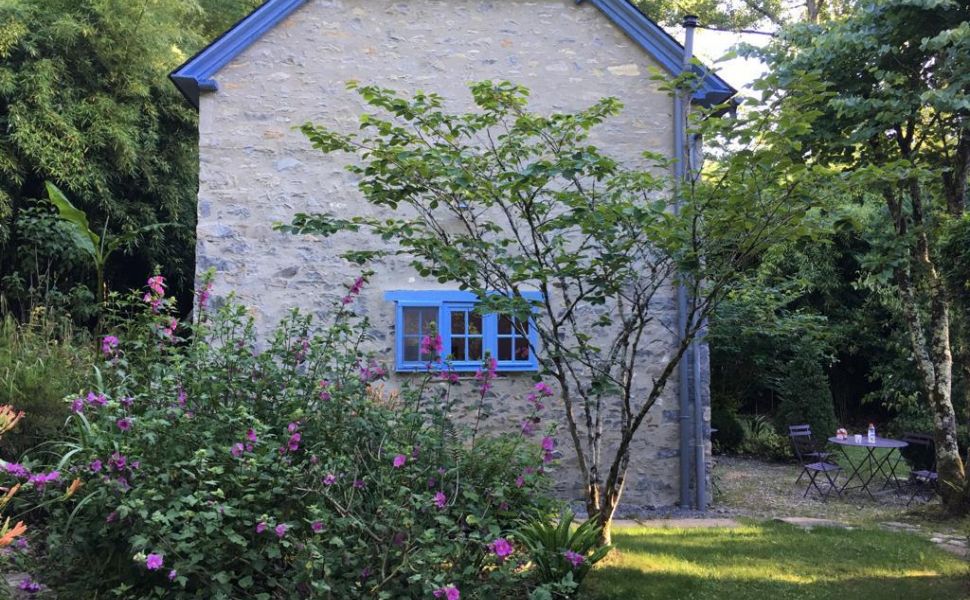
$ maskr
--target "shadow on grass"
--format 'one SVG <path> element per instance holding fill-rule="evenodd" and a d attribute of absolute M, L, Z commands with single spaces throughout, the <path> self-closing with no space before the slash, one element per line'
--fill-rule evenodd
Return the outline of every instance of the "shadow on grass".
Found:
<path fill-rule="evenodd" d="M 841 597 L 896 598 L 923 600 L 970 598 L 967 563 L 943 552 L 924 539 L 914 536 L 881 531 L 820 528 L 808 532 L 785 524 L 767 523 L 731 529 L 668 530 L 639 528 L 616 531 L 613 540 L 619 551 L 589 576 L 584 597 L 597 600 L 616 599 L 765 599 L 772 598 L 824 599 Z"/>

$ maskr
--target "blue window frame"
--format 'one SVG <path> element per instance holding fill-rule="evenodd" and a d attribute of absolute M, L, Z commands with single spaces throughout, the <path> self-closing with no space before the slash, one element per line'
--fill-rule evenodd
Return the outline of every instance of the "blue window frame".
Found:
<path fill-rule="evenodd" d="M 538 371 L 538 361 L 534 351 L 537 346 L 537 335 L 532 320 L 524 327 L 512 317 L 493 314 L 481 314 L 474 311 L 478 298 L 470 291 L 386 291 L 385 299 L 396 302 L 395 345 L 395 365 L 397 372 L 426 371 L 429 362 L 442 369 L 446 360 L 451 370 L 470 373 L 479 369 L 485 356 L 496 358 L 498 372 Z M 421 352 L 421 340 L 435 331 L 442 337 L 442 356 L 432 356 Z M 542 299 L 539 292 L 523 292 L 523 297 L 534 300 Z"/>

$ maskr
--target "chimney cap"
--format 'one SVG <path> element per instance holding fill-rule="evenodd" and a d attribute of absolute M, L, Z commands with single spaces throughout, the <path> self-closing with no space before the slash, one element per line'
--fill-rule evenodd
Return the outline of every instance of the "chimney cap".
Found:
<path fill-rule="evenodd" d="M 685 15 L 683 18 L 682 23 L 685 28 L 689 28 L 696 27 L 699 22 L 699 17 L 695 15 Z"/>

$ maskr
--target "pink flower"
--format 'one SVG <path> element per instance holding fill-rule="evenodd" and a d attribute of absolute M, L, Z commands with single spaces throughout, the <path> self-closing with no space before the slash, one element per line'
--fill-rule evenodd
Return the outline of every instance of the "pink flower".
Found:
<path fill-rule="evenodd" d="M 178 322 L 176 319 L 172 319 L 166 327 L 162 329 L 163 336 L 171 338 L 174 334 L 174 333 L 178 326 Z"/>
<path fill-rule="evenodd" d="M 282 523 L 277 525 L 274 529 L 276 536 L 281 540 L 287 532 L 288 526 Z"/>
<path fill-rule="evenodd" d="M 583 564 L 585 560 L 584 556 L 571 550 L 566 550 L 563 554 L 566 560 L 572 564 L 573 568 L 577 568 Z"/>
<path fill-rule="evenodd" d="M 199 291 L 198 296 L 198 300 L 200 311 L 204 311 L 207 307 L 208 302 L 210 298 L 213 286 L 211 281 L 205 284 L 203 288 Z"/>
<path fill-rule="evenodd" d="M 163 555 L 154 553 L 150 553 L 146 558 L 145 564 L 147 569 L 152 571 L 160 569 L 163 565 Z"/>
<path fill-rule="evenodd" d="M 534 435 L 535 431 L 535 427 L 534 423 L 532 419 L 523 419 L 521 428 L 522 434 L 528 437 Z"/>
<path fill-rule="evenodd" d="M 458 373 L 450 371 L 443 371 L 439 373 L 439 378 L 444 381 L 450 384 L 456 384 L 460 382 L 460 378 Z"/>
<path fill-rule="evenodd" d="M 298 431 L 299 427 L 299 423 L 297 422 L 292 422 L 288 424 L 287 428 L 289 433 L 294 433 Z"/>
<path fill-rule="evenodd" d="M 520 475 L 515 480 L 515 486 L 518 488 L 524 487 L 523 486 L 525 482 L 524 477 Z"/>
<path fill-rule="evenodd" d="M 489 549 L 500 559 L 503 560 L 513 553 L 513 547 L 507 539 L 503 538 L 498 538 L 488 545 Z"/>
<path fill-rule="evenodd" d="M 551 437 L 545 436 L 541 442 L 541 446 L 544 451 L 548 452 L 552 452 L 555 447 L 555 441 Z"/>
<path fill-rule="evenodd" d="M 107 405 L 107 399 L 105 395 L 100 393 L 96 394 L 93 392 L 89 392 L 85 401 L 86 404 L 91 405 L 96 405 L 99 407 L 103 407 Z"/>
<path fill-rule="evenodd" d="M 251 428 L 247 430 L 246 436 L 249 441 L 254 443 L 257 442 L 257 436 L 254 430 L 254 429 Z"/>
<path fill-rule="evenodd" d="M 336 478 L 334 474 L 327 474 L 323 479 L 322 481 L 325 486 L 330 486 L 334 484 L 336 480 Z"/>
<path fill-rule="evenodd" d="M 267 526 L 265 522 L 262 521 L 256 524 L 255 530 L 257 534 L 261 534 L 262 533 L 266 530 Z"/>
<path fill-rule="evenodd" d="M 122 431 L 126 432 L 130 430 L 131 426 L 131 419 L 127 418 L 121 418 L 116 421 L 116 426 Z"/>
<path fill-rule="evenodd" d="M 7 463 L 3 466 L 7 473 L 19 478 L 25 478 L 30 477 L 30 471 L 18 463 Z"/>
<path fill-rule="evenodd" d="M 356 489 L 361 489 L 365 488 L 365 484 L 366 485 L 364 481 L 360 479 L 355 479 L 353 483 L 353 487 Z"/>
<path fill-rule="evenodd" d="M 96 473 L 101 471 L 103 467 L 102 461 L 96 459 L 90 463 L 89 467 L 92 472 Z"/>
<path fill-rule="evenodd" d="M 117 471 L 121 471 L 125 469 L 127 465 L 127 457 L 124 455 L 116 452 L 111 455 L 111 457 L 109 460 L 109 466 L 113 469 Z"/>
<path fill-rule="evenodd" d="M 28 483 L 32 483 L 39 489 L 43 489 L 47 484 L 55 481 L 60 477 L 60 473 L 57 471 L 53 471 L 49 473 L 42 473 L 31 475 L 28 479 Z"/>
<path fill-rule="evenodd" d="M 430 359 L 439 355 L 443 348 L 443 343 L 440 335 L 436 335 L 433 337 L 427 335 L 422 338 L 419 351 L 422 356 L 426 356 Z"/>
<path fill-rule="evenodd" d="M 393 467 L 397 469 L 402 468 L 406 464 L 407 458 L 405 455 L 399 454 L 394 457 L 393 462 Z"/>
<path fill-rule="evenodd" d="M 360 369 L 360 379 L 365 383 L 377 380 L 382 378 L 387 374 L 386 370 L 375 361 L 371 360 L 368 364 Z"/>
<path fill-rule="evenodd" d="M 186 404 L 187 395 L 184 389 L 180 387 L 177 394 L 177 403 L 179 406 L 185 408 Z"/>
<path fill-rule="evenodd" d="M 244 447 L 242 443 L 235 443 L 231 448 L 230 452 L 232 456 L 237 458 L 241 456 L 244 451 Z"/>
<path fill-rule="evenodd" d="M 435 506 L 439 509 L 445 508 L 447 501 L 447 496 L 443 492 L 439 491 L 435 493 L 433 501 Z"/>
<path fill-rule="evenodd" d="M 554 395 L 552 388 L 547 384 L 543 382 L 539 382 L 534 386 L 534 390 L 538 393 L 545 396 L 550 396 Z"/>
<path fill-rule="evenodd" d="M 364 276 L 359 276 L 349 288 L 347 295 L 343 297 L 342 304 L 346 305 L 351 303 L 356 296 L 359 295 L 366 280 Z"/>
<path fill-rule="evenodd" d="M 497 360 L 490 356 L 485 359 L 485 368 L 476 370 L 475 379 L 482 382 L 479 389 L 480 393 L 483 395 L 489 391 L 493 387 L 491 382 L 497 375 Z"/>
<path fill-rule="evenodd" d="M 318 383 L 321 389 L 319 396 L 321 400 L 326 401 L 331 400 L 331 395 L 328 389 L 331 385 L 328 380 L 322 380 Z"/>
<path fill-rule="evenodd" d="M 161 296 L 165 295 L 165 277 L 158 275 L 148 278 L 147 284 L 151 291 L 155 294 Z"/>
<path fill-rule="evenodd" d="M 177 577 L 177 570 L 173 569 L 171 569 L 167 577 L 169 581 L 174 581 Z"/>
<path fill-rule="evenodd" d="M 301 440 L 301 433 L 293 433 L 290 438 L 288 442 L 287 447 L 290 452 L 296 452 L 299 448 L 299 444 Z"/>
<path fill-rule="evenodd" d="M 443 588 L 438 589 L 433 592 L 433 596 L 436 598 L 443 598 L 446 600 L 460 600 L 460 592 L 454 585 L 450 585 Z"/>
<path fill-rule="evenodd" d="M 43 585 L 35 581 L 29 576 L 28 576 L 18 584 L 18 589 L 31 595 L 38 593 L 44 589 Z"/>
<path fill-rule="evenodd" d="M 116 337 L 111 335 L 107 335 L 102 339 L 101 348 L 102 353 L 105 357 L 109 357 L 113 356 L 117 347 L 119 343 L 119 339 Z"/>
<path fill-rule="evenodd" d="M 72 401 L 71 406 L 71 410 L 75 413 L 79 413 L 83 412 L 84 404 L 83 399 L 77 398 Z"/>
<path fill-rule="evenodd" d="M 324 527 L 321 521 L 315 521 L 311 523 L 311 528 L 313 532 L 318 533 L 322 532 L 324 528 Z"/>

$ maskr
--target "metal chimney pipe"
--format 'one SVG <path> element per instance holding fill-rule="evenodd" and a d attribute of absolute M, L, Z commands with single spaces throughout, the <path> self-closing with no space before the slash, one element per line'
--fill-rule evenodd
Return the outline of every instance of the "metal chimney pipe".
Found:
<path fill-rule="evenodd" d="M 696 498 L 691 498 L 690 487 L 691 463 L 691 439 L 694 433 L 691 424 L 690 376 L 691 354 L 696 349 L 690 348 L 681 359 L 678 365 L 679 458 L 680 508 L 697 507 Z M 688 152 L 687 143 L 687 117 L 690 105 L 690 92 L 679 92 L 674 96 L 675 194 L 674 213 L 680 214 L 680 194 L 687 177 Z M 678 333 L 681 340 L 686 337 L 687 327 L 687 309 L 688 301 L 686 286 L 680 283 L 677 290 L 678 314 Z M 697 17 L 687 16 L 683 21 L 686 33 L 682 69 L 689 69 L 693 54 L 694 27 L 697 23 Z"/>
<path fill-rule="evenodd" d="M 704 436 L 703 403 L 701 393 L 701 355 L 696 339 L 688 355 L 692 358 L 693 384 L 693 430 L 695 499 L 694 508 L 701 511 L 705 511 L 707 506 L 706 479 L 706 461 Z M 683 69 L 688 72 L 692 67 L 695 30 L 698 24 L 698 16 L 686 15 L 683 20 L 685 35 Z M 690 97 L 683 101 L 684 113 L 682 119 L 685 129 L 683 143 L 684 177 L 691 176 L 691 149 L 686 127 L 690 106 Z"/>

